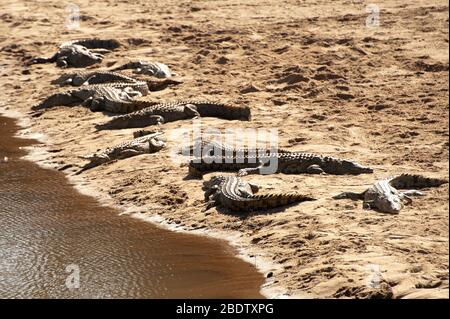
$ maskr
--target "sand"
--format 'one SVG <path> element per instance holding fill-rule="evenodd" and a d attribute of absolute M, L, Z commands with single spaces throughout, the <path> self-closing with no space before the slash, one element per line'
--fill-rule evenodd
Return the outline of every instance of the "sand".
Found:
<path fill-rule="evenodd" d="M 72 165 L 64 170 L 69 175 L 84 161 L 77 157 L 130 139 L 133 130 L 95 132 L 93 124 L 107 120 L 107 116 L 81 107 L 57 107 L 36 118 L 29 117 L 30 106 L 58 89 L 49 83 L 64 71 L 51 64 L 26 67 L 23 62 L 36 55 L 51 55 L 62 41 L 94 36 L 119 39 L 124 45 L 92 69 L 118 65 L 130 58 L 155 60 L 166 64 L 185 81 L 182 85 L 151 93 L 160 101 L 195 98 L 214 99 L 251 106 L 252 122 L 228 121 L 210 118 L 201 120 L 201 127 L 278 129 L 280 148 L 350 158 L 375 168 L 374 174 L 356 176 L 292 175 L 250 176 L 245 179 L 263 186 L 263 191 L 300 191 L 312 194 L 320 200 L 291 206 L 281 210 L 238 216 L 214 208 L 205 212 L 200 180 L 186 179 L 187 168 L 171 160 L 170 149 L 179 143 L 169 137 L 174 128 L 192 128 L 192 120 L 165 124 L 163 128 L 168 136 L 168 149 L 155 154 L 135 157 L 90 170 L 74 181 L 81 188 L 90 190 L 107 204 L 118 206 L 145 219 L 156 221 L 175 228 L 228 238 L 268 277 L 261 291 L 268 297 L 341 298 L 391 297 L 396 298 L 449 298 L 448 274 L 448 186 L 427 190 L 425 197 L 416 198 L 396 216 L 362 209 L 362 202 L 332 201 L 331 196 L 343 191 L 362 191 L 379 178 L 406 172 L 444 178 L 448 176 L 448 4 L 444 1 L 415 1 L 409 5 L 397 0 L 378 1 L 380 26 L 367 24 L 366 1 L 284 1 L 276 5 L 269 1 L 254 0 L 244 1 L 105 1 L 101 3 L 79 0 L 81 19 L 79 29 L 67 29 L 67 3 L 55 1 L 1 1 L 0 29 L 1 87 L 0 111 L 12 112 L 29 121 L 25 132 L 43 135 L 45 143 L 33 149 L 33 159 L 56 168 Z"/>

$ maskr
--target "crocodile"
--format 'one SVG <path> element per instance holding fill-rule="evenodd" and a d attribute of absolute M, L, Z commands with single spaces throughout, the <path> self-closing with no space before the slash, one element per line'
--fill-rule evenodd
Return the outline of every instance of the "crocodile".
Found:
<path fill-rule="evenodd" d="M 270 152 L 266 153 L 252 153 L 243 155 L 239 154 L 231 156 L 204 156 L 193 159 L 189 161 L 189 175 L 200 177 L 205 173 L 215 171 L 238 171 L 239 176 L 255 173 L 266 174 L 278 173 L 291 174 L 299 174 L 303 173 L 314 174 L 351 175 L 356 175 L 373 172 L 372 168 L 364 166 L 356 162 L 348 160 L 308 153 L 286 152 Z"/>
<path fill-rule="evenodd" d="M 140 128 L 152 125 L 200 117 L 216 117 L 226 119 L 237 119 L 250 120 L 250 111 L 249 107 L 239 107 L 217 102 L 205 101 L 182 101 L 158 104 L 153 101 L 141 100 L 134 100 L 132 103 L 132 109 L 138 109 L 146 107 L 138 111 L 115 117 L 107 122 L 95 125 L 98 130 L 111 129 Z M 127 103 L 125 103 L 122 108 L 127 109 Z"/>
<path fill-rule="evenodd" d="M 113 49 L 119 48 L 120 44 L 118 41 L 114 40 L 88 39 L 80 39 L 82 40 L 77 40 L 66 42 L 60 45 L 58 51 L 52 56 L 48 58 L 42 57 L 36 57 L 29 61 L 29 64 L 48 63 L 56 62 L 56 66 L 63 68 L 70 66 L 75 67 L 86 67 L 100 62 L 104 59 L 104 54 L 109 52 Z"/>
<path fill-rule="evenodd" d="M 432 187 L 438 187 L 448 182 L 447 180 L 436 178 L 430 178 L 419 175 L 409 174 L 401 174 L 401 175 L 380 180 L 375 183 L 369 188 L 361 193 L 345 192 L 332 197 L 335 199 L 344 199 L 346 198 L 354 200 L 358 199 L 363 200 L 363 209 L 372 209 L 391 214 L 398 214 L 403 207 L 403 203 L 410 204 L 412 201 L 410 197 L 412 195 L 424 196 L 424 194 L 416 189 Z M 407 189 L 403 192 L 398 191 L 400 189 Z"/>
<path fill-rule="evenodd" d="M 144 79 L 131 77 L 118 72 L 104 71 L 92 71 L 90 72 L 82 71 L 67 73 L 60 76 L 51 82 L 51 84 L 63 86 L 76 86 L 96 84 L 121 82 L 124 83 L 133 83 L 141 81 L 145 81 L 149 91 L 156 91 L 161 90 L 169 86 L 181 84 L 183 82 L 178 79 L 152 79 L 148 78 Z"/>
<path fill-rule="evenodd" d="M 261 195 L 255 194 L 260 190 L 258 186 L 244 181 L 240 178 L 236 176 L 225 177 L 223 176 L 214 176 L 209 181 L 205 181 L 202 188 L 205 192 L 206 210 L 216 206 L 221 206 L 235 212 L 248 212 L 280 207 L 294 203 L 315 200 L 315 199 L 307 195 L 300 194 L 296 192 L 286 193 L 274 193 Z"/>
<path fill-rule="evenodd" d="M 32 110 L 40 110 L 58 106 L 69 106 L 80 105 L 87 106 L 93 111 L 103 110 L 115 113 L 119 113 L 126 110 L 123 109 L 123 105 L 133 105 L 132 102 L 137 98 L 148 94 L 148 88 L 146 83 L 141 81 L 135 81 L 137 82 L 127 83 L 119 82 L 115 83 L 97 84 L 80 86 L 80 87 L 51 95 L 36 105 L 32 106 Z"/>
<path fill-rule="evenodd" d="M 148 134 L 134 139 L 130 141 L 127 141 L 98 153 L 82 157 L 82 158 L 91 161 L 83 167 L 74 174 L 78 175 L 87 170 L 112 161 L 123 159 L 143 154 L 155 153 L 162 149 L 165 145 L 165 142 L 159 137 L 164 133 L 160 132 L 153 132 L 152 134 Z"/>
<path fill-rule="evenodd" d="M 131 61 L 115 68 L 111 69 L 113 71 L 117 71 L 129 69 L 132 69 L 134 73 L 138 74 L 142 74 L 154 76 L 158 78 L 168 78 L 172 76 L 172 74 L 169 69 L 167 65 L 158 62 L 154 62 L 146 61 L 138 60 L 140 61 Z"/>

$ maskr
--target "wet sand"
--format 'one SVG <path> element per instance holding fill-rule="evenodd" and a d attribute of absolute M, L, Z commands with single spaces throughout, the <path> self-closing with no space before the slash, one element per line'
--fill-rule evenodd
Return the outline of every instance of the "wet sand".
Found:
<path fill-rule="evenodd" d="M 21 148 L 37 142 L 11 137 L 19 129 L 11 119 L 0 117 L 0 298 L 261 298 L 259 290 L 264 278 L 253 266 L 235 257 L 235 252 L 224 243 L 213 239 L 169 231 L 127 216 L 119 216 L 117 210 L 101 206 L 92 198 L 79 194 L 68 182 L 63 173 L 44 169 L 31 162 L 19 159 L 27 153 Z M 66 279 L 73 271 L 74 264 L 79 268 L 80 284 L 78 289 L 65 287 Z"/>

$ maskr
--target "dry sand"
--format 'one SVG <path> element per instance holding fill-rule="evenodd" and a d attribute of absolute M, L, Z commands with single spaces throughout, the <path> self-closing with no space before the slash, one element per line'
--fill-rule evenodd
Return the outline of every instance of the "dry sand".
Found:
<path fill-rule="evenodd" d="M 0 109 L 15 112 L 26 118 L 32 104 L 58 89 L 49 83 L 64 71 L 51 64 L 26 67 L 24 61 L 36 55 L 51 55 L 62 41 L 93 36 L 119 39 L 125 45 L 105 58 L 102 64 L 90 68 L 104 68 L 137 58 L 155 60 L 167 64 L 186 81 L 182 85 L 153 93 L 154 99 L 171 100 L 202 97 L 249 105 L 254 119 L 250 122 L 202 119 L 203 127 L 279 128 L 280 147 L 350 158 L 375 168 L 375 174 L 356 176 L 319 176 L 295 175 L 249 176 L 247 180 L 260 184 L 266 190 L 297 190 L 314 194 L 319 200 L 289 207 L 282 211 L 236 216 L 214 209 L 203 212 L 203 194 L 200 180 L 186 180 L 187 168 L 171 161 L 169 151 L 123 160 L 88 171 L 83 177 L 84 183 L 112 204 L 139 211 L 138 215 L 199 232 L 209 229 L 209 234 L 228 234 L 265 273 L 273 272 L 262 289 L 267 296 L 437 298 L 449 298 L 448 274 L 448 186 L 428 190 L 425 197 L 417 198 L 398 215 L 388 215 L 362 209 L 361 202 L 333 201 L 330 197 L 344 190 L 362 191 L 376 179 L 398 173 L 411 172 L 438 177 L 448 177 L 448 5 L 446 1 L 415 1 L 409 4 L 396 0 L 377 0 L 380 11 L 380 26 L 366 27 L 366 1 L 281 1 L 200 1 L 76 1 L 82 13 L 79 30 L 68 30 L 65 25 L 67 19 L 66 2 L 56 1 L 2 1 L 0 18 L 1 94 Z M 108 118 L 101 113 L 93 113 L 81 107 L 58 107 L 30 120 L 28 131 L 45 134 L 47 142 L 34 150 L 44 149 L 40 161 L 58 168 L 70 164 L 69 173 L 84 161 L 76 157 L 130 139 L 133 130 L 95 132 L 93 124 Z M 192 120 L 165 124 L 164 131 L 191 126 Z M 372 289 L 367 282 L 371 280 L 376 284 Z M 169 147 L 177 144 L 169 139 Z"/>

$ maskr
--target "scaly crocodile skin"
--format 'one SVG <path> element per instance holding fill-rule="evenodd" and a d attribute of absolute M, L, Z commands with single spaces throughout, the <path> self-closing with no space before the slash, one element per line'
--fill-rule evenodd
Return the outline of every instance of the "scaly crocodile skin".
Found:
<path fill-rule="evenodd" d="M 160 132 L 154 132 L 154 133 L 139 137 L 132 140 L 124 142 L 114 147 L 108 148 L 104 151 L 84 157 L 82 157 L 91 161 L 76 173 L 78 174 L 92 168 L 112 161 L 131 157 L 143 154 L 147 154 L 156 152 L 162 149 L 166 145 L 159 137 L 164 133 Z"/>
<path fill-rule="evenodd" d="M 385 213 L 398 214 L 404 206 L 403 202 L 411 203 L 412 201 L 409 197 L 409 195 L 423 195 L 422 193 L 416 190 L 417 189 L 431 187 L 438 187 L 448 182 L 447 180 L 436 178 L 428 178 L 420 175 L 408 174 L 404 174 L 397 176 L 384 179 L 378 181 L 368 189 L 361 193 L 345 192 L 337 195 L 332 198 L 337 199 L 342 199 L 347 198 L 355 200 L 356 199 L 362 199 L 364 202 L 363 207 L 367 209 L 375 209 Z M 409 191 L 400 192 L 399 189 L 406 189 Z"/>
<path fill-rule="evenodd" d="M 300 194 L 295 192 L 282 194 L 276 194 L 254 195 L 258 188 L 256 185 L 249 184 L 238 177 L 232 176 L 228 177 L 218 176 L 214 176 L 211 180 L 204 183 L 205 199 L 208 203 L 207 208 L 215 206 L 222 206 L 232 211 L 239 212 L 245 212 L 269 209 L 287 205 L 294 203 L 306 201 L 316 200 L 309 196 Z"/>

